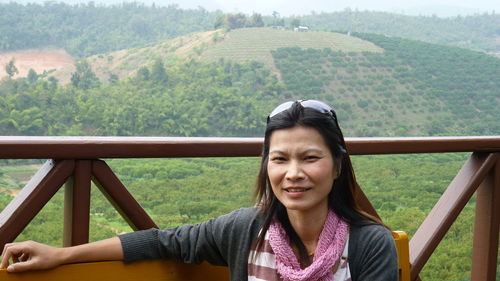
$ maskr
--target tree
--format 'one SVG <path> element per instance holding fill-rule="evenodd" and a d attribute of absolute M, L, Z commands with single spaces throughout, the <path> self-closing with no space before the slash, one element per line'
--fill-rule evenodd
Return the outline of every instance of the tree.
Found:
<path fill-rule="evenodd" d="M 228 14 L 226 17 L 226 27 L 231 30 L 231 29 L 235 29 L 242 28 L 246 26 L 246 21 L 247 21 L 246 17 L 243 13 L 239 13 L 237 14 Z"/>
<path fill-rule="evenodd" d="M 167 73 L 162 60 L 159 58 L 155 60 L 152 67 L 151 74 L 150 76 L 153 81 L 160 83 L 166 83 L 167 81 Z"/>
<path fill-rule="evenodd" d="M 249 18 L 248 22 L 248 26 L 251 27 L 263 27 L 264 25 L 264 23 L 261 14 L 257 13 L 253 13 L 251 17 Z"/>
<path fill-rule="evenodd" d="M 118 75 L 117 75 L 113 73 L 109 73 L 109 77 L 108 80 L 110 84 L 114 84 L 118 83 L 119 78 Z"/>
<path fill-rule="evenodd" d="M 32 69 L 30 69 L 28 73 L 27 80 L 30 83 L 35 83 L 38 78 L 38 74 Z"/>
<path fill-rule="evenodd" d="M 10 79 L 11 78 L 14 76 L 14 75 L 20 73 L 15 65 L 15 60 L 16 59 L 12 58 L 5 67 L 5 70 Z"/>
<path fill-rule="evenodd" d="M 300 24 L 300 19 L 298 18 L 293 18 L 290 23 L 290 26 L 293 28 L 300 26 L 301 22 Z"/>
<path fill-rule="evenodd" d="M 96 88 L 100 86 L 100 81 L 92 70 L 90 65 L 87 61 L 83 61 L 76 64 L 76 72 L 72 73 L 71 80 L 71 84 L 76 87 L 81 89 L 85 89 Z"/>
<path fill-rule="evenodd" d="M 137 71 L 136 78 L 137 80 L 142 81 L 146 81 L 150 79 L 150 72 L 148 68 L 146 67 L 142 67 Z"/>
<path fill-rule="evenodd" d="M 274 17 L 273 24 L 275 26 L 284 26 L 285 22 L 283 18 L 280 18 L 280 13 L 276 11 L 273 11 L 272 13 L 273 19 Z"/>
<path fill-rule="evenodd" d="M 217 15 L 214 25 L 214 29 L 218 29 L 224 27 L 225 21 L 225 15 L 221 14 L 220 14 L 218 15 Z"/>

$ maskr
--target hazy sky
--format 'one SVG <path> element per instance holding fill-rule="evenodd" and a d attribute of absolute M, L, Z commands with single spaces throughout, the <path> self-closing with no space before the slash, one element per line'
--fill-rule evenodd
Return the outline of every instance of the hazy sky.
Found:
<path fill-rule="evenodd" d="M 440 16 L 450 16 L 461 14 L 461 15 L 496 11 L 496 13 L 500 12 L 500 0 L 411 0 L 337 0 L 136 0 L 136 2 L 140 2 L 148 4 L 154 3 L 158 5 L 178 4 L 182 8 L 196 8 L 199 6 L 211 11 L 218 9 L 228 12 L 241 12 L 249 14 L 255 12 L 267 15 L 271 15 L 273 11 L 277 11 L 283 16 L 308 14 L 312 11 L 319 12 L 330 12 L 342 10 L 348 7 L 352 9 L 386 11 L 417 15 L 429 15 L 434 13 Z M 113 4 L 124 2 L 131 2 L 134 0 L 92 0 L 96 3 Z M 56 0 L 53 2 L 80 3 L 86 3 L 91 0 Z M 13 0 L 16 2 L 24 3 L 33 2 L 42 3 L 47 0 Z M 13 1 L 11 0 L 0 0 L 3 3 Z"/>

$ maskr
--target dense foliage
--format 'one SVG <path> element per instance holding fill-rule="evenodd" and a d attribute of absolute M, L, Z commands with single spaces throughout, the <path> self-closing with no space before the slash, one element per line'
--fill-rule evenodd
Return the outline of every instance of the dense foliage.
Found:
<path fill-rule="evenodd" d="M 281 48 L 272 52 L 276 66 L 280 71 L 286 89 L 284 95 L 290 98 L 317 98 L 329 101 L 337 107 L 344 125 L 354 131 L 355 136 L 420 135 L 493 135 L 500 133 L 499 113 L 500 99 L 499 88 L 500 59 L 482 53 L 451 47 L 440 46 L 422 42 L 371 34 L 359 34 L 361 38 L 371 41 L 384 49 L 384 53 L 368 52 L 337 52 L 326 48 L 322 50 L 315 49 Z"/>
<path fill-rule="evenodd" d="M 497 39 L 500 34 L 498 27 L 500 24 L 500 14 L 490 13 L 463 17 L 441 18 L 434 16 L 410 16 L 394 14 L 385 12 L 365 11 L 355 11 L 348 9 L 343 11 L 331 13 L 314 13 L 310 15 L 299 17 L 301 23 L 309 26 L 315 30 L 322 30 L 352 32 L 374 33 L 413 39 L 432 43 L 455 46 L 470 49 L 492 53 L 500 54 L 500 44 Z"/>
<path fill-rule="evenodd" d="M 73 5 L 49 1 L 42 4 L 33 4 L 23 5 L 12 2 L 0 4 L 0 51 L 34 48 L 56 47 L 65 49 L 73 55 L 84 57 L 99 53 L 140 46 L 164 40 L 197 31 L 212 29 L 216 13 L 208 12 L 202 8 L 191 10 L 180 9 L 174 5 L 166 7 L 148 6 L 134 2 L 110 6 L 101 6 L 89 1 L 87 4 Z"/>
<path fill-rule="evenodd" d="M 7 79 L 0 84 L 0 133 L 7 135 L 157 135 L 180 136 L 261 136 L 267 112 L 280 101 L 301 98 L 313 98 L 327 101 L 335 106 L 347 136 L 463 135 L 494 135 L 500 132 L 499 114 L 500 96 L 498 92 L 500 85 L 497 75 L 500 71 L 500 59 L 477 52 L 397 38 L 365 34 L 358 35 L 384 48 L 385 52 L 340 52 L 328 48 L 320 49 L 280 48 L 272 52 L 274 64 L 280 72 L 279 79 L 264 65 L 258 62 L 236 63 L 221 59 L 208 63 L 194 59 L 171 58 L 164 60 L 158 57 L 148 67 L 140 67 L 132 77 L 120 80 L 111 74 L 107 81 L 98 79 L 86 61 L 78 63 L 69 85 L 61 85 L 53 78 L 45 80 L 32 72 L 27 79 Z"/>
<path fill-rule="evenodd" d="M 261 136 L 266 114 L 276 102 L 281 90 L 280 82 L 260 63 L 234 64 L 222 60 L 217 63 L 207 64 L 196 61 L 190 61 L 165 67 L 160 59 L 152 65 L 140 69 L 136 76 L 107 85 L 96 85 L 93 79 L 81 79 L 77 85 L 60 86 L 55 82 L 41 80 L 31 83 L 23 79 L 6 81 L 0 85 L 0 134 L 5 135 L 115 135 L 127 136 L 134 135 L 181 136 Z"/>
<path fill-rule="evenodd" d="M 454 120 L 463 120 L 457 124 L 463 127 L 470 119 L 479 118 L 484 122 L 475 125 L 471 134 L 498 134 L 500 130 L 499 116 L 500 100 L 500 80 L 497 76 L 500 72 L 500 59 L 472 51 L 449 47 L 444 47 L 411 40 L 404 40 L 371 34 L 364 34 L 360 37 L 371 41 L 384 48 L 388 56 L 393 56 L 401 60 L 410 67 L 406 69 L 396 68 L 395 76 L 400 81 L 413 81 L 418 93 L 422 93 L 427 100 L 438 99 L 454 114 Z M 436 132 L 442 128 L 434 128 Z"/>

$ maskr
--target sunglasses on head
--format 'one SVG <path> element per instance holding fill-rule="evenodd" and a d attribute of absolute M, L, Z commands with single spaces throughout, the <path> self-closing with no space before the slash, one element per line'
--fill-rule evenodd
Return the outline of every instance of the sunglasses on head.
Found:
<path fill-rule="evenodd" d="M 281 104 L 276 107 L 269 115 L 267 119 L 267 123 L 269 123 L 270 119 L 278 114 L 287 110 L 291 108 L 293 104 L 298 103 L 304 108 L 308 108 L 313 109 L 321 113 L 329 114 L 333 119 L 337 127 L 339 127 L 337 122 L 337 118 L 335 113 L 333 109 L 329 106 L 321 101 L 315 100 L 298 100 L 296 101 L 289 101 Z M 342 153 L 346 153 L 346 149 L 340 144 L 338 144 L 339 149 Z M 340 134 L 343 134 L 340 132 L 339 130 Z"/>
<path fill-rule="evenodd" d="M 331 115 L 336 120 L 336 116 L 332 108 L 326 104 L 320 101 L 316 100 L 298 100 L 296 101 L 289 101 L 281 104 L 276 107 L 269 115 L 267 121 L 268 119 L 268 123 L 270 119 L 271 118 L 278 114 L 291 108 L 294 103 L 298 103 L 304 108 L 310 108 L 315 110 L 321 113 L 327 113 Z"/>

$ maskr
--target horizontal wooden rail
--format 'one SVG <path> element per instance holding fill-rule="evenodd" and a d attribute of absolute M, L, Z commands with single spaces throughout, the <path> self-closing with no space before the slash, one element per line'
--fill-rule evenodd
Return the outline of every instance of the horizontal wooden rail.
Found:
<path fill-rule="evenodd" d="M 236 157 L 257 156 L 261 154 L 263 138 L 198 138 L 158 137 L 47 137 L 5 136 L 0 138 L 0 159 L 86 159 L 109 158 L 158 158 L 191 157 Z M 388 154 L 461 152 L 489 152 L 500 151 L 500 136 L 483 136 L 481 137 L 419 137 L 397 138 L 346 138 L 347 148 L 351 155 Z"/>

